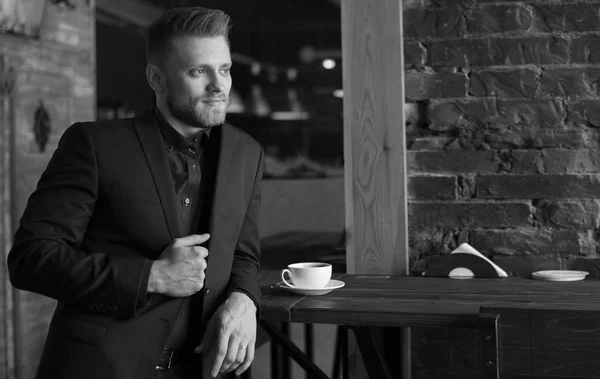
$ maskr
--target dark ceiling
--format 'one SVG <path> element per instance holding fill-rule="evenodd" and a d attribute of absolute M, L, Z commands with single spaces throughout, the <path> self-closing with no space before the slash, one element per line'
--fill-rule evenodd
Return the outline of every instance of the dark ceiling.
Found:
<path fill-rule="evenodd" d="M 304 46 L 309 45 L 317 49 L 336 50 L 341 49 L 341 18 L 340 9 L 335 1 L 325 0 L 284 1 L 280 0 L 204 0 L 200 1 L 188 0 L 143 0 L 162 8 L 191 5 L 195 5 L 221 9 L 227 12 L 231 17 L 234 25 L 231 32 L 232 50 L 236 52 L 248 55 L 262 61 L 271 62 L 275 64 L 294 65 L 299 63 L 298 57 L 300 49 Z"/>

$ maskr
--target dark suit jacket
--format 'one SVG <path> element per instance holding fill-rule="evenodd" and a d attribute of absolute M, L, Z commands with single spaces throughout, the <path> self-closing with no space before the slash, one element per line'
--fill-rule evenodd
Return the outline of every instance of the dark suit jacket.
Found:
<path fill-rule="evenodd" d="M 175 208 L 175 194 L 162 136 L 150 112 L 140 118 L 96 123 L 77 123 L 67 129 L 28 203 L 8 257 L 10 279 L 15 287 L 58 299 L 58 305 L 51 322 L 37 378 L 76 378 L 147 379 L 152 373 L 182 304 L 182 299 L 146 293 L 151 262 L 176 238 L 182 236 Z M 203 291 L 194 296 L 204 295 L 203 319 L 208 320 L 230 291 L 241 290 L 259 300 L 258 274 L 259 260 L 258 218 L 260 204 L 260 182 L 262 175 L 262 147 L 248 135 L 227 123 L 212 130 L 211 141 L 219 142 L 212 203 L 208 198 L 203 204 L 211 209 L 208 267 Z"/>

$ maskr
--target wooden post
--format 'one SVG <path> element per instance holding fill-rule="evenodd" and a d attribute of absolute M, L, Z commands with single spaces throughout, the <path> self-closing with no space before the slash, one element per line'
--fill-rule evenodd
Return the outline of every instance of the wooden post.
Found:
<path fill-rule="evenodd" d="M 344 115 L 345 192 L 346 200 L 347 265 L 349 273 L 408 275 L 408 236 L 407 227 L 405 122 L 404 111 L 404 80 L 402 6 L 402 0 L 345 0 L 341 2 L 342 16 L 342 36 Z M 406 329 L 401 342 L 404 347 L 403 377 L 410 378 L 410 345 L 409 330 Z"/>
<path fill-rule="evenodd" d="M 12 158 L 14 121 L 13 104 L 13 93 L 16 77 L 14 69 L 8 65 L 8 58 L 4 55 L 0 55 L 0 192 L 0 255 L 2 259 L 0 266 L 0 320 L 3 320 L 0 332 L 0 338 L 4 340 L 3 355 L 0 359 L 0 377 L 7 378 L 14 378 L 15 372 L 15 329 L 13 313 L 14 309 L 14 290 L 10 283 L 6 266 L 6 259 L 12 243 L 12 182 L 13 172 Z"/>

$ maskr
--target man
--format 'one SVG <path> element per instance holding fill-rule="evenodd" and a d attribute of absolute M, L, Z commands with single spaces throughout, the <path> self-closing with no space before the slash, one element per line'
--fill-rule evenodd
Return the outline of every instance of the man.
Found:
<path fill-rule="evenodd" d="M 156 94 L 155 109 L 138 118 L 98 123 L 76 123 L 67 129 L 27 205 L 7 261 L 13 286 L 58 299 L 36 378 L 92 378 L 131 379 L 201 377 L 202 366 L 212 374 L 245 372 L 254 358 L 259 292 L 258 284 L 259 256 L 258 220 L 263 151 L 257 142 L 224 121 L 231 84 L 231 61 L 228 37 L 230 19 L 224 12 L 198 7 L 170 9 L 149 27 L 146 38 L 148 82 Z"/>

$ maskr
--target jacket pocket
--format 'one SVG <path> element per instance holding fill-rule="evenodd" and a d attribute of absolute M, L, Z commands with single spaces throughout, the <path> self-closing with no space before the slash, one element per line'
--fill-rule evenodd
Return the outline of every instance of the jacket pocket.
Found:
<path fill-rule="evenodd" d="M 149 191 L 140 189 L 126 185 L 116 182 L 111 182 L 109 189 L 109 193 L 113 196 L 120 198 L 124 197 L 126 198 L 140 200 L 147 202 L 156 204 L 160 204 L 157 193 L 154 191 Z"/>
<path fill-rule="evenodd" d="M 106 326 L 101 325 L 89 322 L 76 317 L 62 315 L 64 316 L 59 316 L 55 323 L 58 333 L 69 339 L 94 346 L 99 344 L 102 340 L 106 331 Z"/>

